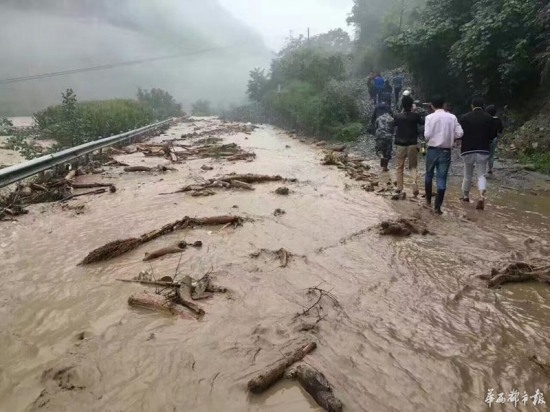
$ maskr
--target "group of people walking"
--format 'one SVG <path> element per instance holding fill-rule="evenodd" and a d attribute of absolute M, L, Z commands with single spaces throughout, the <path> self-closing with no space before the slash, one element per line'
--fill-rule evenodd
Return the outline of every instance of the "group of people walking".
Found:
<path fill-rule="evenodd" d="M 464 163 L 464 177 L 462 185 L 462 201 L 470 203 L 470 194 L 474 168 L 477 172 L 479 194 L 476 209 L 484 210 L 487 186 L 486 173 L 492 173 L 494 156 L 498 138 L 503 131 L 503 123 L 496 115 L 496 106 L 485 107 L 484 99 L 477 97 L 471 101 L 471 111 L 459 119 L 449 111 L 444 98 L 439 96 L 433 98 L 430 105 L 432 113 L 424 117 L 416 108 L 412 97 L 407 95 L 402 97 L 402 113 L 393 114 L 389 105 L 384 101 L 379 102 L 373 115 L 376 143 L 376 151 L 380 158 L 383 171 L 387 171 L 393 148 L 393 141 L 396 145 L 397 197 L 403 197 L 404 175 L 405 162 L 408 158 L 413 182 L 413 194 L 416 198 L 419 194 L 418 181 L 418 140 L 419 130 L 424 127 L 424 136 L 427 147 L 426 159 L 425 192 L 426 203 L 431 207 L 433 203 L 435 213 L 440 214 L 446 191 L 448 174 L 451 163 L 451 151 L 454 146 L 460 144 L 461 152 Z M 436 191 L 432 190 L 434 177 L 436 181 Z"/>
<path fill-rule="evenodd" d="M 392 96 L 395 96 L 395 105 L 398 106 L 399 99 L 404 86 L 405 79 L 402 72 L 398 71 L 391 79 L 391 84 L 389 79 L 384 79 L 380 72 L 375 73 L 371 72 L 367 79 L 368 89 L 370 97 L 375 105 L 383 102 L 391 108 L 392 106 Z"/>

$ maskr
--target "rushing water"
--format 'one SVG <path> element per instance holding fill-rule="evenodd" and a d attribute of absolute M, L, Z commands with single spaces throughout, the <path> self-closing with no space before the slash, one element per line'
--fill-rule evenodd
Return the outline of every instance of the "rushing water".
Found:
<path fill-rule="evenodd" d="M 507 285 L 499 290 L 489 290 L 471 275 L 487 271 L 503 259 L 527 260 L 549 254 L 550 205 L 547 198 L 496 192 L 486 211 L 478 214 L 454 200 L 451 193 L 448 213 L 439 219 L 413 201 L 394 203 L 360 189 L 360 185 L 345 178 L 340 170 L 320 165 L 321 152 L 266 126 L 251 134 L 226 137 L 258 153 L 254 163 L 230 163 L 207 159 L 178 164 L 179 171 L 155 175 L 121 174 L 119 169 L 110 170 L 107 177 L 89 176 L 82 181 L 107 180 L 117 184 L 118 193 L 72 201 L 87 207 L 81 216 L 55 205 L 38 205 L 16 223 L 2 223 L 0 229 L 0 410 L 189 411 L 300 411 L 320 410 L 301 388 L 284 381 L 261 397 L 247 395 L 246 382 L 259 370 L 282 356 L 280 351 L 310 336 L 318 342 L 318 348 L 306 361 L 324 373 L 349 411 L 482 411 L 488 388 L 508 392 L 513 388 L 533 394 L 538 388 L 550 398 L 549 378 L 527 358 L 535 353 L 548 358 L 550 288 L 537 284 Z M 131 278 L 152 266 L 141 260 L 144 253 L 184 239 L 204 241 L 202 250 L 188 250 L 182 255 L 180 271 L 198 278 L 213 267 L 217 283 L 229 287 L 232 293 L 201 302 L 207 313 L 201 322 L 174 319 L 128 307 L 127 298 L 145 287 L 114 281 L 118 278 Z M 110 262 L 84 267 L 76 265 L 89 251 L 110 241 L 139 235 L 185 216 L 208 216 L 235 213 L 251 219 L 238 229 L 212 229 L 173 233 Z M 274 195 L 277 184 L 257 185 L 254 192 L 227 191 L 208 198 L 193 198 L 184 194 L 160 195 L 201 179 L 232 172 L 275 174 L 298 179 L 288 197 Z M 398 214 L 417 214 L 436 235 L 398 240 L 379 237 L 371 227 Z M 314 302 L 305 290 L 314 285 L 331 292 L 338 300 L 338 306 L 325 299 L 317 333 L 299 331 L 303 321 L 314 323 L 318 314 L 299 320 L 294 316 Z M 296 255 L 285 269 L 267 255 L 253 260 L 249 254 L 260 249 L 276 250 L 283 247 Z M 180 255 L 173 255 L 151 263 L 157 277 L 174 274 Z M 125 160 L 136 165 L 156 165 L 160 159 L 130 155 Z M 41 379 L 44 370 L 74 367 L 62 377 Z M 167 132 L 172 139 L 190 129 L 184 123 Z M 198 123 L 204 127 L 216 127 L 214 119 Z M 287 211 L 282 217 L 272 215 L 276 207 Z M 199 168 L 206 163 L 215 169 L 206 173 Z M 508 403 L 499 410 L 518 410 Z M 531 405 L 520 410 L 545 410 Z"/>

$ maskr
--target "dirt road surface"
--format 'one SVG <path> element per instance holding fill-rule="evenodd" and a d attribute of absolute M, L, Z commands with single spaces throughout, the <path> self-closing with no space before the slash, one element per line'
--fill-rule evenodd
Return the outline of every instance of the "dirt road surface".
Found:
<path fill-rule="evenodd" d="M 503 262 L 549 256 L 550 208 L 548 197 L 493 190 L 486 212 L 475 212 L 472 205 L 459 204 L 456 193 L 450 193 L 447 214 L 437 218 L 416 201 L 394 202 L 366 191 L 336 168 L 321 166 L 322 150 L 295 140 L 273 127 L 263 126 L 249 135 L 241 133 L 222 137 L 256 153 L 255 162 L 230 162 L 214 159 L 195 160 L 173 165 L 178 171 L 159 173 L 124 173 L 121 168 L 108 169 L 104 176 L 82 176 L 78 182 L 103 181 L 116 183 L 118 193 L 71 200 L 72 211 L 57 204 L 31 206 L 30 214 L 0 225 L 0 410 L 89 411 L 318 411 L 320 407 L 298 386 L 284 381 L 260 397 L 247 394 L 246 383 L 256 373 L 281 357 L 283 349 L 309 338 L 318 342 L 318 348 L 305 360 L 325 374 L 348 411 L 484 411 L 487 389 L 534 393 L 538 388 L 550 398 L 550 381 L 544 371 L 527 358 L 535 353 L 549 360 L 548 338 L 550 334 L 550 286 L 535 283 L 508 285 L 494 291 L 472 276 Z M 141 271 L 153 269 L 155 277 L 173 276 L 180 261 L 180 273 L 198 277 L 213 269 L 216 282 L 231 291 L 200 303 L 207 313 L 201 321 L 183 320 L 128 307 L 128 296 L 144 290 L 146 286 L 116 282 L 117 278 L 131 279 Z M 113 260 L 89 266 L 76 266 L 90 251 L 110 241 L 136 236 L 187 216 L 200 217 L 228 214 L 247 218 L 242 227 L 174 232 Z M 288 184 L 289 196 L 274 194 L 280 183 L 257 184 L 254 191 L 217 191 L 215 196 L 194 198 L 185 193 L 160 195 L 209 178 L 233 172 L 272 174 L 299 180 Z M 396 239 L 380 236 L 372 228 L 383 220 L 403 215 L 419 217 L 435 235 Z M 150 262 L 142 262 L 144 254 L 182 240 L 201 240 L 205 246 Z M 177 125 L 155 140 L 174 139 L 197 128 L 203 131 L 219 127 L 219 120 L 210 119 Z M 324 298 L 321 309 L 296 317 L 317 300 L 306 289 L 317 286 L 331 292 L 339 303 Z M 116 157 L 129 164 L 155 166 L 169 161 L 135 154 Z M 263 249 L 275 251 L 283 247 L 294 255 L 285 269 L 271 254 L 249 255 Z M 539 411 L 545 407 L 529 405 L 520 410 Z M 517 410 L 510 402 L 498 410 Z M 275 208 L 287 213 L 274 217 Z"/>

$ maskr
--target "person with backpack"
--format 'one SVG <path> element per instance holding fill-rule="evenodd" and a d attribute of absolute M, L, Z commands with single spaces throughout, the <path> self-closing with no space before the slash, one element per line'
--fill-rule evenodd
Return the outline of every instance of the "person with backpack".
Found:
<path fill-rule="evenodd" d="M 382 171 L 386 172 L 389 171 L 388 166 L 391 159 L 392 150 L 393 132 L 394 128 L 393 121 L 393 115 L 389 106 L 384 101 L 377 106 L 373 115 L 373 121 L 375 133 L 375 149 L 376 153 L 381 159 L 380 164 Z"/>
<path fill-rule="evenodd" d="M 405 79 L 403 74 L 401 71 L 397 71 L 395 75 L 392 79 L 393 93 L 394 91 L 396 106 L 399 107 L 399 100 L 401 92 L 403 88 Z"/>
<path fill-rule="evenodd" d="M 494 135 L 493 139 L 491 143 L 489 160 L 488 165 L 489 169 L 487 174 L 493 174 L 494 159 L 498 142 L 498 141 L 504 130 L 504 126 L 503 122 L 497 115 L 496 106 L 492 105 L 488 105 L 485 111 L 493 117 L 494 125 Z"/>
<path fill-rule="evenodd" d="M 419 193 L 418 184 L 418 172 L 417 168 L 418 162 L 418 136 L 419 126 L 423 125 L 424 121 L 420 114 L 412 110 L 414 102 L 412 96 L 403 96 L 402 100 L 403 112 L 393 116 L 396 132 L 395 139 L 397 166 L 396 164 L 397 176 L 397 193 L 403 197 L 404 175 L 405 160 L 408 158 L 409 167 L 413 180 L 413 196 L 417 197 Z"/>
<path fill-rule="evenodd" d="M 376 104 L 377 104 L 381 103 L 380 96 L 384 88 L 385 83 L 384 79 L 381 75 L 379 71 L 375 76 L 374 81 L 374 85 L 377 95 L 377 99 Z"/>
<path fill-rule="evenodd" d="M 426 202 L 431 207 L 432 202 L 433 188 L 432 184 L 435 173 L 437 184 L 437 191 L 434 212 L 440 215 L 443 213 L 441 209 L 444 199 L 447 186 L 447 179 L 451 161 L 451 150 L 455 141 L 463 137 L 464 132 L 456 116 L 444 110 L 445 100 L 442 96 L 433 97 L 431 105 L 434 112 L 426 117 L 424 134 L 428 146 L 426 160 L 426 171 L 425 180 Z"/>
<path fill-rule="evenodd" d="M 471 201 L 469 196 L 473 177 L 474 166 L 477 172 L 480 197 L 476 205 L 476 209 L 483 210 L 485 205 L 486 183 L 486 176 L 491 149 L 491 143 L 495 136 L 495 123 L 493 117 L 484 110 L 484 100 L 480 97 L 476 97 L 472 99 L 472 111 L 463 116 L 460 123 L 464 131 L 464 135 L 462 139 L 461 152 L 464 162 L 464 177 L 462 187 L 463 196 L 462 199 L 465 203 Z"/>

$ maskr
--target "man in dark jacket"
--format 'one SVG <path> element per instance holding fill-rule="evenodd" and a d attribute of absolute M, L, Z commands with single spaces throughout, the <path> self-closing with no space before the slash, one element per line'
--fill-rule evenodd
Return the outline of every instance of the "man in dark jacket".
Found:
<path fill-rule="evenodd" d="M 424 122 L 423 118 L 417 113 L 412 110 L 414 101 L 411 96 L 403 96 L 402 103 L 404 112 L 394 115 L 394 125 L 396 129 L 395 144 L 397 148 L 396 154 L 397 162 L 396 168 L 397 170 L 397 181 L 398 193 L 402 194 L 404 183 L 404 170 L 406 157 L 409 161 L 409 167 L 413 181 L 413 194 L 415 198 L 419 195 L 418 182 L 418 172 L 417 168 L 418 160 L 418 136 L 419 128 Z"/>
<path fill-rule="evenodd" d="M 468 202 L 472 182 L 474 167 L 476 168 L 478 179 L 478 188 L 480 192 L 480 198 L 477 203 L 476 209 L 484 210 L 486 187 L 486 176 L 491 147 L 491 143 L 494 137 L 495 131 L 493 117 L 484 111 L 484 100 L 478 96 L 472 100 L 472 111 L 463 116 L 460 123 L 464 131 L 464 135 L 462 139 L 461 152 L 464 162 L 464 178 L 462 186 L 463 195 L 462 200 Z"/>

